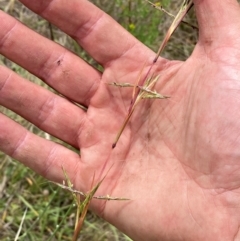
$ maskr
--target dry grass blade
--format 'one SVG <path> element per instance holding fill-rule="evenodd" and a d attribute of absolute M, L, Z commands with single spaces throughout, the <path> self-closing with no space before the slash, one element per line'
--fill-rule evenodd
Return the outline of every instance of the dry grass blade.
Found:
<path fill-rule="evenodd" d="M 184 0 L 182 5 L 178 13 L 174 19 L 165 36 L 164 40 L 163 40 L 161 45 L 159 49 L 153 62 L 155 63 L 159 57 L 163 50 L 167 44 L 167 43 L 172 35 L 179 25 L 187 13 L 192 7 L 193 5 L 193 0 Z"/>
<path fill-rule="evenodd" d="M 94 181 L 94 177 L 93 176 L 92 185 L 93 187 L 92 187 L 90 192 L 86 194 L 85 193 L 85 198 L 83 202 L 82 202 L 80 206 L 78 206 L 80 214 L 79 220 L 74 232 L 73 239 L 71 240 L 76 241 L 77 241 L 77 239 L 81 230 L 83 223 L 85 218 L 91 201 L 94 197 L 94 195 L 98 189 L 105 178 L 107 176 L 105 176 L 94 186 L 93 185 Z M 106 200 L 121 200 L 119 199 L 109 199 L 109 198 Z M 97 199 L 104 199 L 102 195 L 101 197 Z M 130 200 L 128 199 L 120 199 L 123 200 Z"/>
<path fill-rule="evenodd" d="M 113 144 L 112 143 L 112 148 L 115 148 L 120 137 L 122 133 L 130 119 L 134 111 L 136 106 L 142 98 L 143 99 L 149 98 L 152 99 L 165 99 L 170 97 L 166 96 L 160 94 L 153 90 L 152 89 L 154 86 L 159 77 L 160 76 L 154 77 L 149 77 L 149 76 L 154 65 L 157 61 L 164 48 L 165 48 L 170 38 L 185 16 L 190 9 L 192 8 L 193 4 L 193 0 L 184 0 L 182 4 L 178 13 L 174 19 L 165 36 L 153 61 L 146 74 L 143 79 L 141 77 L 145 64 L 143 67 L 137 80 L 135 85 L 131 86 L 127 83 L 121 85 L 114 82 L 113 85 L 115 86 L 126 87 L 133 87 L 133 91 L 132 98 L 129 109 L 128 114 L 125 119 L 117 135 Z M 147 1 L 151 3 L 151 2 L 147 0 Z"/>
<path fill-rule="evenodd" d="M 165 9 L 163 7 L 158 1 L 158 3 L 154 3 L 148 0 L 144 0 L 147 2 L 153 7 L 156 9 L 161 11 L 173 18 L 177 17 L 176 16 L 172 14 Z M 198 27 L 191 24 L 190 23 L 183 20 L 182 19 L 182 23 L 183 23 L 193 28 L 194 29 L 198 30 Z"/>
<path fill-rule="evenodd" d="M 12 13 L 14 8 L 15 2 L 15 0 L 10 0 L 8 4 L 9 5 L 5 5 L 7 6 L 4 8 L 5 13 L 6 12 Z"/>
<path fill-rule="evenodd" d="M 19 236 L 21 232 L 24 221 L 26 216 L 27 212 L 28 209 L 26 208 L 22 218 L 21 221 L 19 228 L 15 237 L 14 241 L 17 241 L 19 238 Z"/>
<path fill-rule="evenodd" d="M 81 203 L 79 198 L 79 202 L 77 202 L 77 210 L 78 210 L 76 219 L 77 221 L 75 227 L 74 234 L 72 240 L 73 241 L 77 241 L 79 234 L 80 233 L 86 216 L 90 203 L 90 202 L 92 199 L 92 197 L 95 193 L 100 185 L 97 184 L 94 188 L 91 187 L 92 190 L 91 190 L 89 194 L 86 195 L 84 201 Z M 92 185 L 90 186 L 93 186 L 95 176 L 94 176 L 92 181 Z"/>

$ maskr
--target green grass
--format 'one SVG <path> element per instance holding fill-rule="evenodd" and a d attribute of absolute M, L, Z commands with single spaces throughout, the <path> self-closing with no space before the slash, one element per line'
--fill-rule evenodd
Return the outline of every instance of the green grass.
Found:
<path fill-rule="evenodd" d="M 76 209 L 71 194 L 46 180 L 16 161 L 0 152 L 0 240 L 5 241 L 14 240 L 20 227 L 21 227 L 20 235 L 17 240 L 31 241 L 46 240 L 71 240 L 73 233 Z M 140 40 L 154 50 L 157 50 L 165 32 L 173 19 L 152 7 L 143 0 L 93 0 L 94 3 L 108 13 Z M 89 212 L 85 221 L 83 229 L 81 233 L 81 241 L 89 240 L 96 241 L 124 241 L 131 240 L 114 227 L 90 212 Z M 50 36 L 48 22 L 34 14 L 23 6 L 18 1 L 0 0 L 0 8 L 24 22 L 26 25 L 47 37 Z M 190 54 L 196 40 L 196 33 L 191 28 L 181 25 L 179 30 L 177 30 L 163 55 L 169 58 L 186 59 Z M 53 27 L 55 41 L 73 51 L 93 65 L 99 67 L 76 43 L 76 42 L 55 27 Z M 43 132 L 33 125 L 14 113 L 0 106 L 0 111 L 18 122 L 32 132 L 45 138 L 49 138 L 54 141 L 59 141 Z M 0 64 L 5 65 L 27 79 L 37 84 L 47 87 L 42 81 L 33 76 L 25 70 L 0 55 Z M 181 2 L 175 0 L 173 1 L 165 0 L 161 3 L 170 11 L 175 14 Z M 20 226 L 25 210 L 26 214 L 22 226 Z"/>

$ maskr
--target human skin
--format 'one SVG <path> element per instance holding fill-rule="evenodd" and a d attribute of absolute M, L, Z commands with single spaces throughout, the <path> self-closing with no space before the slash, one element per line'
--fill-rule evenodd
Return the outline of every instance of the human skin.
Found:
<path fill-rule="evenodd" d="M 162 94 L 172 96 L 167 100 L 148 100 L 139 104 L 130 122 L 124 131 L 115 149 L 110 147 L 126 115 L 131 97 L 131 90 L 116 88 L 106 84 L 113 82 L 134 83 L 144 63 L 146 71 L 156 55 L 132 36 L 107 15 L 86 0 L 21 0 L 25 5 L 57 26 L 76 40 L 104 69 L 103 73 L 98 71 L 64 48 L 32 31 L 5 13 L 0 12 L 1 25 L 0 34 L 0 53 L 34 74 L 68 98 L 88 107 L 87 113 L 69 101 L 29 82 L 4 66 L 0 66 L 0 104 L 14 111 L 44 130 L 80 150 L 80 155 L 62 146 L 34 135 L 12 120 L 0 113 L 0 150 L 11 156 L 50 180 L 61 182 L 64 178 L 61 167 L 63 166 L 77 190 L 89 191 L 94 173 L 98 180 L 107 173 L 106 177 L 99 189 L 98 194 L 130 198 L 130 201 L 92 201 L 91 209 L 135 240 L 166 240 L 183 241 L 212 240 L 225 241 L 240 240 L 239 228 L 240 220 L 240 66 L 240 40 L 239 36 L 240 22 L 240 9 L 236 0 L 195 0 L 194 4 L 199 26 L 199 39 L 193 53 L 185 62 L 168 60 L 160 58 L 154 68 L 155 73 L 161 75 L 155 89 Z"/>

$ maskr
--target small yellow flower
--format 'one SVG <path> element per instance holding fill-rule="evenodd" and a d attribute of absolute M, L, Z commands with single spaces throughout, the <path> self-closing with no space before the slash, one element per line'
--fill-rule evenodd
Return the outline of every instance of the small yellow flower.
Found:
<path fill-rule="evenodd" d="M 129 30 L 134 30 L 136 28 L 135 24 L 131 23 L 132 24 L 129 24 L 128 28 L 129 26 Z"/>

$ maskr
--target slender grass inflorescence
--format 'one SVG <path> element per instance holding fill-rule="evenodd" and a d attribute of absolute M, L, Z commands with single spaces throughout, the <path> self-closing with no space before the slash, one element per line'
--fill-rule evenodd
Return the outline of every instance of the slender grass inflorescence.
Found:
<path fill-rule="evenodd" d="M 80 233 L 87 213 L 90 203 L 92 199 L 99 199 L 109 201 L 125 201 L 130 200 L 130 199 L 118 197 L 112 197 L 108 195 L 104 196 L 94 196 L 96 192 L 105 178 L 107 174 L 99 181 L 98 181 L 96 185 L 94 185 L 95 177 L 93 177 L 92 181 L 91 190 L 86 193 L 73 189 L 73 185 L 70 180 L 64 168 L 62 167 L 63 172 L 65 177 L 65 181 L 63 181 L 63 184 L 52 182 L 62 188 L 71 192 L 75 203 L 77 208 L 76 214 L 75 225 L 74 233 L 72 239 L 72 241 L 77 241 L 78 237 Z M 80 199 L 83 198 L 83 200 Z"/>
<path fill-rule="evenodd" d="M 156 83 L 160 76 L 151 76 L 151 72 L 154 65 L 157 61 L 162 52 L 166 46 L 170 38 L 179 25 L 182 21 L 185 16 L 192 7 L 193 5 L 193 0 L 184 0 L 178 13 L 174 19 L 165 36 L 158 50 L 156 55 L 145 76 L 141 79 L 144 66 L 140 73 L 140 74 L 135 85 L 133 85 L 126 83 L 117 83 L 115 82 L 110 84 L 119 87 L 133 87 L 132 97 L 128 113 L 112 145 L 112 148 L 115 148 L 120 137 L 131 117 L 134 111 L 136 106 L 140 101 L 142 99 L 163 99 L 170 98 L 169 96 L 165 96 L 160 94 L 153 89 Z M 147 0 L 145 1 L 149 2 L 153 6 L 157 8 L 156 5 Z M 160 10 L 164 10 L 160 6 Z"/>

